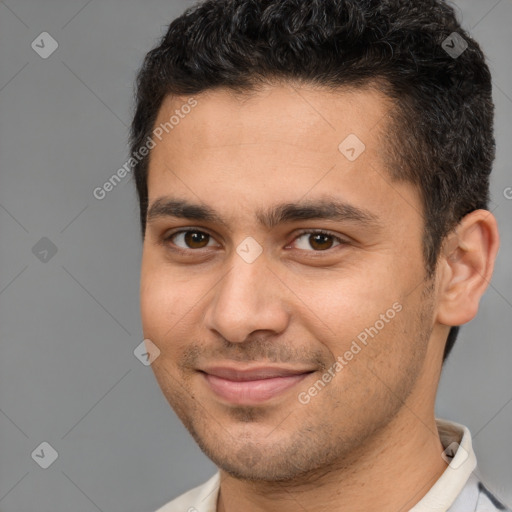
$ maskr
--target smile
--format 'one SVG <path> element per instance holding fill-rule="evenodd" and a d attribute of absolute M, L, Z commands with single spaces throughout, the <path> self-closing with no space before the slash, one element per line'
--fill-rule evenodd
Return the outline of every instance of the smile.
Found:
<path fill-rule="evenodd" d="M 203 377 L 208 387 L 215 395 L 232 404 L 239 405 L 249 405 L 262 403 L 286 392 L 303 380 L 315 370 L 308 369 L 292 369 L 269 367 L 263 368 L 242 370 L 231 367 L 217 367 L 201 371 Z"/>

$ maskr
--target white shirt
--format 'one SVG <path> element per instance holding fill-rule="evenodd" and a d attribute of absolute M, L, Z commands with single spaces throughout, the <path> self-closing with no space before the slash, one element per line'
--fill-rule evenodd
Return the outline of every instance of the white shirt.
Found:
<path fill-rule="evenodd" d="M 495 497 L 489 491 L 474 473 L 477 463 L 470 432 L 465 426 L 442 419 L 436 419 L 437 426 L 441 442 L 445 450 L 445 460 L 450 461 L 449 465 L 427 494 L 408 512 L 488 512 L 501 511 L 512 512 Z M 160 508 L 155 512 L 217 512 L 217 501 L 220 483 L 220 473 L 218 472 L 204 484 L 189 491 Z"/>

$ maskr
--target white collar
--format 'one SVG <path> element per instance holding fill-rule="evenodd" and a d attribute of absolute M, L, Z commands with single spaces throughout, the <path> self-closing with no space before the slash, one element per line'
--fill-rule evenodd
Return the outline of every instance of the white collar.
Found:
<path fill-rule="evenodd" d="M 441 442 L 445 450 L 453 444 L 452 449 L 455 454 L 451 460 L 449 465 L 433 486 L 428 492 L 409 512 L 446 512 L 455 501 L 468 481 L 477 464 L 476 457 L 472 445 L 471 435 L 469 429 L 463 425 L 445 420 L 436 418 L 436 422 Z"/>

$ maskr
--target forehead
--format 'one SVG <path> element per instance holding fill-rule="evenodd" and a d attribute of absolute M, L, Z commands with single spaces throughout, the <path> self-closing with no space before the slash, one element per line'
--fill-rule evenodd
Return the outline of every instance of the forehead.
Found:
<path fill-rule="evenodd" d="M 197 103 L 190 113 L 180 116 L 179 124 L 172 128 L 172 138 L 176 144 L 199 142 L 198 150 L 234 144 L 251 144 L 300 145 L 302 149 L 331 150 L 347 135 L 353 133 L 370 146 L 374 146 L 377 136 L 386 125 L 385 120 L 392 105 L 391 100 L 375 88 L 340 88 L 334 91 L 322 87 L 310 85 L 300 86 L 290 82 L 269 86 L 246 93 L 240 93 L 224 88 L 209 90 L 193 96 Z M 173 115 L 183 110 L 190 98 L 186 96 L 168 96 L 162 103 L 155 125 L 165 125 Z"/>
<path fill-rule="evenodd" d="M 193 96 L 195 107 L 188 108 L 191 98 L 187 96 L 167 97 L 160 108 L 155 127 L 164 127 L 161 138 L 151 152 L 148 181 L 149 204 L 166 194 L 206 204 L 216 202 L 217 210 L 227 206 L 226 198 L 231 197 L 229 204 L 237 208 L 268 204 L 272 201 L 283 203 L 318 194 L 336 193 L 343 201 L 361 206 L 372 203 L 376 213 L 394 201 L 403 207 L 404 199 L 390 187 L 391 178 L 385 164 L 387 160 L 385 139 L 395 134 L 387 133 L 391 102 L 384 94 L 372 88 L 328 90 L 324 88 L 286 83 L 267 87 L 248 95 L 237 95 L 227 89 L 210 90 Z M 418 200 L 410 197 L 405 203 Z M 174 116 L 172 127 L 169 121 Z"/>

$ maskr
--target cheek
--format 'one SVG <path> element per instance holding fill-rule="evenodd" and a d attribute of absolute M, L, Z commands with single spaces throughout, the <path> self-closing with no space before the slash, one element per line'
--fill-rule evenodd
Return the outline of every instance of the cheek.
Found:
<path fill-rule="evenodd" d="M 151 339 L 161 337 L 158 333 L 165 328 L 169 328 L 168 319 L 166 312 L 170 310 L 167 303 L 170 297 L 153 287 L 146 286 L 144 290 L 141 290 L 140 298 L 141 318 L 144 336 Z"/>
<path fill-rule="evenodd" d="M 314 322 L 327 328 L 331 333 L 339 333 L 349 337 L 357 335 L 360 331 L 372 325 L 396 303 L 400 301 L 403 294 L 401 284 L 389 273 L 383 273 L 381 269 L 374 269 L 373 273 L 368 267 L 362 271 L 357 269 L 349 274 L 344 272 L 340 275 L 333 275 L 326 279 L 316 281 L 315 286 L 302 286 L 296 281 L 294 291 L 301 300 L 297 302 L 303 309 L 301 316 L 305 314 Z M 389 316 L 394 316 L 394 309 Z"/>
<path fill-rule="evenodd" d="M 180 295 L 183 296 L 181 288 L 175 285 L 169 277 L 169 274 L 143 260 L 143 265 L 141 274 L 140 293 L 140 298 L 141 318 L 144 336 L 151 339 L 160 346 L 158 342 L 162 342 L 166 334 L 179 321 L 180 313 L 184 303 L 179 301 Z"/>
<path fill-rule="evenodd" d="M 339 276 L 334 275 L 327 281 L 317 281 L 316 287 L 308 286 L 309 294 L 297 294 L 303 300 L 296 302 L 302 309 L 296 313 L 300 321 L 306 329 L 313 333 L 314 337 L 328 349 L 334 359 L 347 353 L 347 363 L 354 372 L 362 378 L 374 378 L 373 371 L 367 369 L 367 365 L 378 367 L 377 373 L 382 373 L 391 378 L 397 372 L 403 372 L 409 360 L 419 355 L 424 349 L 424 344 L 418 341 L 420 325 L 419 311 L 424 305 L 419 296 L 423 287 L 418 285 L 419 277 L 414 275 L 410 268 L 400 272 L 392 267 L 374 266 L 368 265 L 363 272 L 354 268 L 352 273 Z M 411 294 L 411 282 L 415 281 L 416 291 Z"/>
<path fill-rule="evenodd" d="M 198 327 L 198 308 L 202 307 L 207 299 L 204 294 L 212 286 L 207 286 L 203 279 L 197 279 L 183 278 L 183 273 L 178 274 L 171 269 L 161 265 L 146 265 L 141 273 L 140 294 L 140 302 L 141 318 L 144 336 L 150 339 L 159 347 L 162 352 L 179 351 L 186 343 L 190 343 L 191 337 Z"/>

